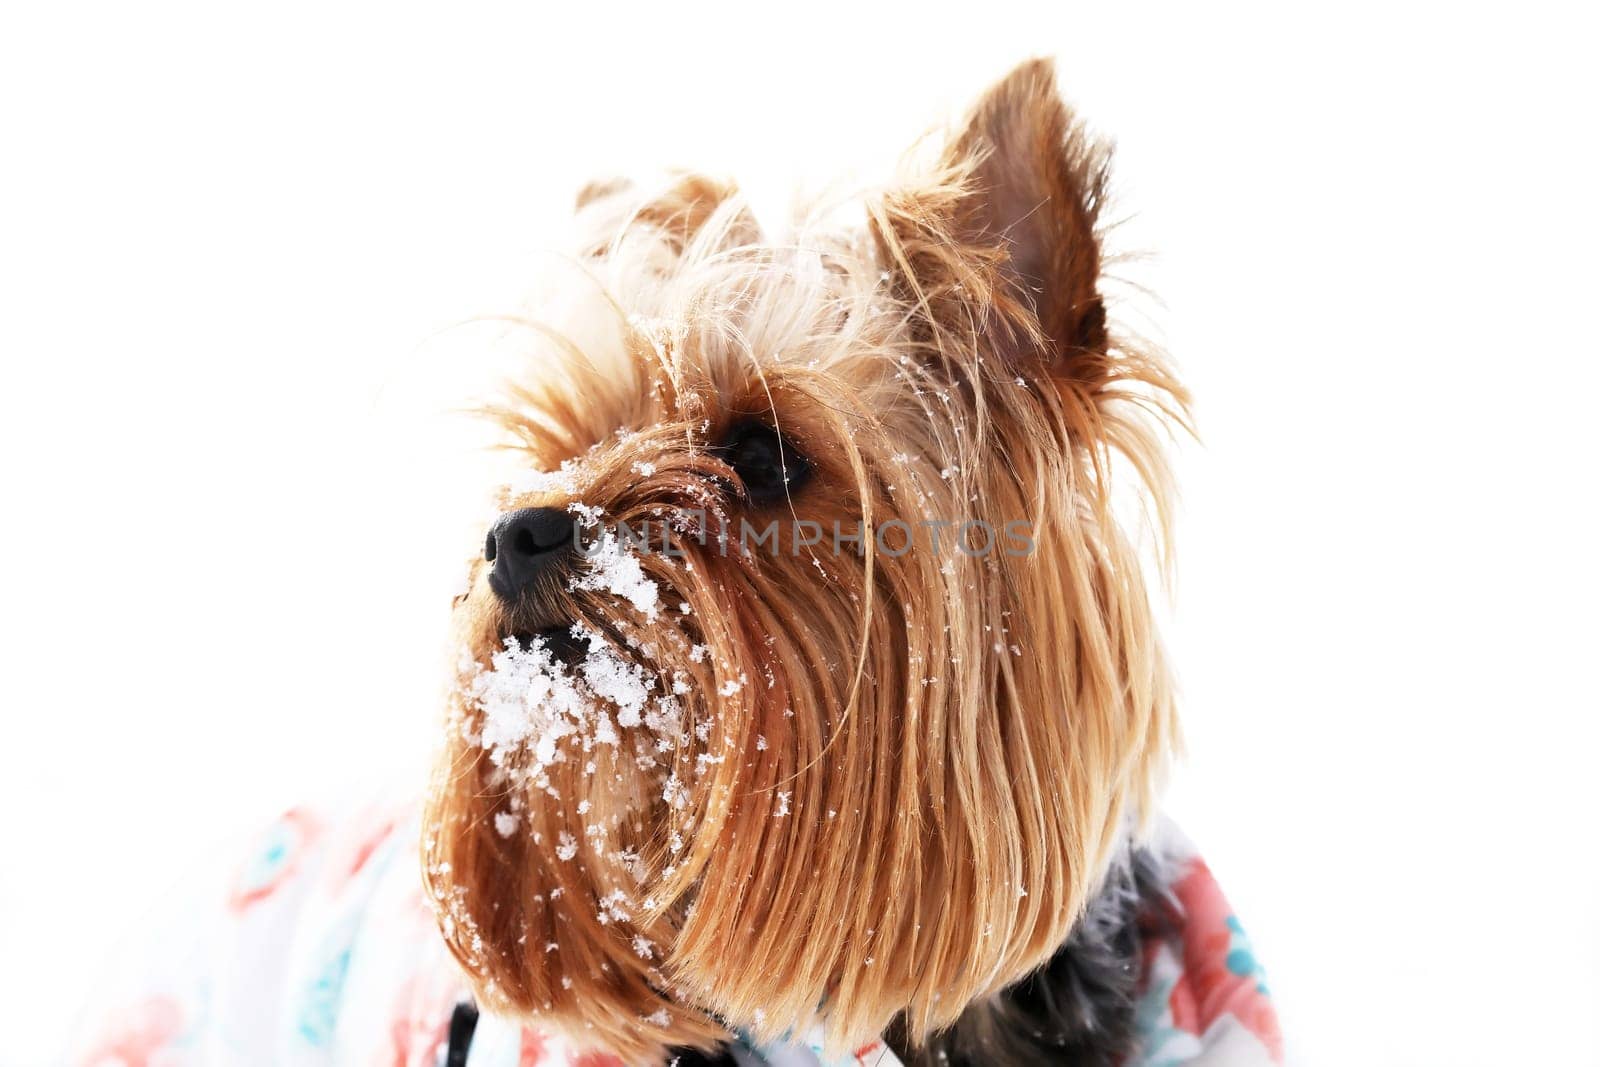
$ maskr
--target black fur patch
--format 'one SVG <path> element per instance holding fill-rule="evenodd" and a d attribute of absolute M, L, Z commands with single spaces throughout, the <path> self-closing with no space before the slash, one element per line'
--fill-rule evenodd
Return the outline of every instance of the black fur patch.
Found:
<path fill-rule="evenodd" d="M 1115 865 L 1065 944 L 1043 967 L 988 1001 L 973 1004 L 952 1027 L 932 1037 L 921 1049 L 910 1049 L 898 1024 L 886 1038 L 907 1067 L 1032 1067 L 1049 1064 L 1113 1067 L 1134 1050 L 1135 997 L 1140 967 L 1141 920 L 1161 914 L 1168 895 L 1162 862 L 1149 850 L 1135 849 Z"/>
<path fill-rule="evenodd" d="M 1141 936 L 1156 931 L 1176 914 L 1162 859 L 1147 849 L 1133 849 L 1115 864 L 1064 945 L 1043 967 L 988 1001 L 972 1004 L 951 1028 L 933 1036 L 922 1048 L 910 1048 L 900 1022 L 893 1024 L 884 1039 L 907 1067 L 1035 1067 L 1043 1063 L 1075 1067 L 1114 1067 L 1134 1051 L 1135 994 L 1139 977 Z M 458 1004 L 451 1021 L 447 1065 L 463 1064 L 478 1016 L 474 1004 Z M 740 1061 L 726 1044 L 708 1053 L 690 1048 L 671 1049 L 667 1061 L 671 1067 L 738 1067 Z"/>

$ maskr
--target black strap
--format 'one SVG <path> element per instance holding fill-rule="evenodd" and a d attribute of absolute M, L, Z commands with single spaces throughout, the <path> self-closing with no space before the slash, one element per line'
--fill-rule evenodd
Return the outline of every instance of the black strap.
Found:
<path fill-rule="evenodd" d="M 738 1062 L 734 1057 L 729 1045 L 721 1045 L 714 1052 L 708 1053 L 692 1048 L 674 1048 L 669 1050 L 668 1059 L 669 1067 L 738 1067 Z"/>
<path fill-rule="evenodd" d="M 466 1067 L 470 1046 L 479 1017 L 479 1012 L 474 1002 L 467 1000 L 455 1004 L 449 1026 L 447 1051 L 443 1067 Z M 691 1048 L 676 1048 L 671 1050 L 669 1062 L 679 1067 L 735 1067 L 737 1063 L 728 1047 L 723 1045 L 714 1052 L 709 1054 Z"/>
<path fill-rule="evenodd" d="M 449 1024 L 447 1054 L 444 1062 L 446 1067 L 466 1067 L 468 1054 L 479 1016 L 477 1007 L 470 999 L 456 1004 Z"/>

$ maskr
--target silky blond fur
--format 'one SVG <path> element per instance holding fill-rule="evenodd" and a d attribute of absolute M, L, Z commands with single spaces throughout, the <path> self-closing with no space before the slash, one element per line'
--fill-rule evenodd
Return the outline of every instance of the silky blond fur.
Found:
<path fill-rule="evenodd" d="M 1163 531 L 1170 497 L 1162 444 L 1168 427 L 1185 424 L 1186 396 L 1162 360 L 1107 324 L 1099 293 L 1106 153 L 1060 104 L 1047 64 L 1029 63 L 996 86 L 936 156 L 866 203 L 861 225 L 803 222 L 792 241 L 769 244 L 733 186 L 688 174 L 650 191 L 623 184 L 591 187 L 580 199 L 581 253 L 607 310 L 579 332 L 540 323 L 550 355 L 535 380 L 509 386 L 498 417 L 535 470 L 571 462 L 577 492 L 515 495 L 506 506 L 599 506 L 608 521 L 700 523 L 680 558 L 640 556 L 668 608 L 652 621 L 606 594 L 551 587 L 543 597 L 670 686 L 686 680 L 683 732 L 668 753 L 628 736 L 525 777 L 493 763 L 473 741 L 474 709 L 458 698 L 425 817 L 425 876 L 448 943 L 487 1004 L 644 1063 L 674 1045 L 709 1045 L 735 1026 L 768 1041 L 823 1017 L 838 1048 L 868 1041 L 901 1014 L 912 1038 L 938 1029 L 1042 963 L 1063 943 L 1128 828 L 1147 815 L 1176 738 L 1172 690 L 1136 549 L 1112 513 L 1112 468 L 1130 470 Z M 813 481 L 762 516 L 870 529 L 892 518 L 1029 522 L 1036 546 L 1031 555 L 936 553 L 922 539 L 906 554 L 797 547 L 785 523 L 777 552 L 720 551 L 716 537 L 750 514 L 712 445 L 733 422 L 766 419 L 815 465 Z M 456 636 L 480 665 L 521 623 L 488 592 L 481 563 L 456 612 Z M 516 814 L 517 833 L 497 832 L 495 814 Z M 571 861 L 555 853 L 564 833 L 580 847 Z"/>

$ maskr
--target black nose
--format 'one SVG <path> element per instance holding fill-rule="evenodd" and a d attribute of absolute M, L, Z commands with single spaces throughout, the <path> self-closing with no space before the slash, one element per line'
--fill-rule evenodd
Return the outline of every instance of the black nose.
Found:
<path fill-rule="evenodd" d="M 485 559 L 494 564 L 488 580 L 490 586 L 503 601 L 515 601 L 543 574 L 568 555 L 573 546 L 573 518 L 567 511 L 557 508 L 525 508 L 506 513 L 498 519 L 488 535 L 485 547 Z"/>

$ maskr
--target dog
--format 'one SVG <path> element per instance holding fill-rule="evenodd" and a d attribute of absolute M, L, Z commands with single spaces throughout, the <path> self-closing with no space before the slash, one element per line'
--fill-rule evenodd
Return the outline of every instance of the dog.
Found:
<path fill-rule="evenodd" d="M 1110 152 L 1062 102 L 1048 61 L 1031 61 L 1002 79 L 944 139 L 923 144 L 887 189 L 807 213 L 790 233 L 768 234 L 733 184 L 688 172 L 651 184 L 597 182 L 578 196 L 576 264 L 589 296 L 565 322 L 534 322 L 547 357 L 491 408 L 524 471 L 506 490 L 452 616 L 458 659 L 440 758 L 417 823 L 381 822 L 382 848 L 419 832 L 425 899 L 472 998 L 427 1000 L 422 1040 L 391 1062 L 491 1063 L 491 1018 L 538 1033 L 544 1063 L 558 1040 L 633 1064 L 865 1062 L 947 1065 L 1277 1062 L 1282 1045 L 1258 967 L 1207 871 L 1159 817 L 1159 787 L 1179 744 L 1173 682 L 1151 607 L 1150 576 L 1124 501 L 1164 540 L 1173 498 L 1164 444 L 1189 427 L 1189 397 L 1167 360 L 1108 314 L 1105 239 Z M 320 863 L 358 880 L 377 845 Z M 346 950 L 335 982 L 312 970 L 306 988 L 343 990 L 354 966 Z M 287 831 L 295 849 L 316 837 L 309 819 Z"/>
<path fill-rule="evenodd" d="M 556 338 L 559 356 L 497 412 L 534 474 L 511 488 L 457 613 L 457 639 L 467 656 L 447 749 L 425 813 L 425 875 L 451 949 L 494 1010 L 585 1033 L 634 1062 L 661 1060 L 669 1047 L 712 1049 L 734 1029 L 767 1043 L 824 1023 L 836 1051 L 889 1034 L 902 1059 L 923 1063 L 1099 1062 L 1130 1053 L 1140 905 L 1165 884 L 1142 839 L 1178 738 L 1173 691 L 1137 549 L 1113 513 L 1113 469 L 1131 473 L 1160 532 L 1171 508 L 1163 435 L 1188 425 L 1188 395 L 1165 360 L 1111 323 L 1102 291 L 1109 152 L 1061 102 L 1048 62 L 1030 62 L 991 89 L 934 160 L 864 205 L 859 226 L 802 225 L 790 241 L 772 243 L 732 186 L 691 173 L 650 192 L 623 183 L 591 187 L 579 199 L 587 267 L 610 303 L 612 337 L 596 348 Z"/>

